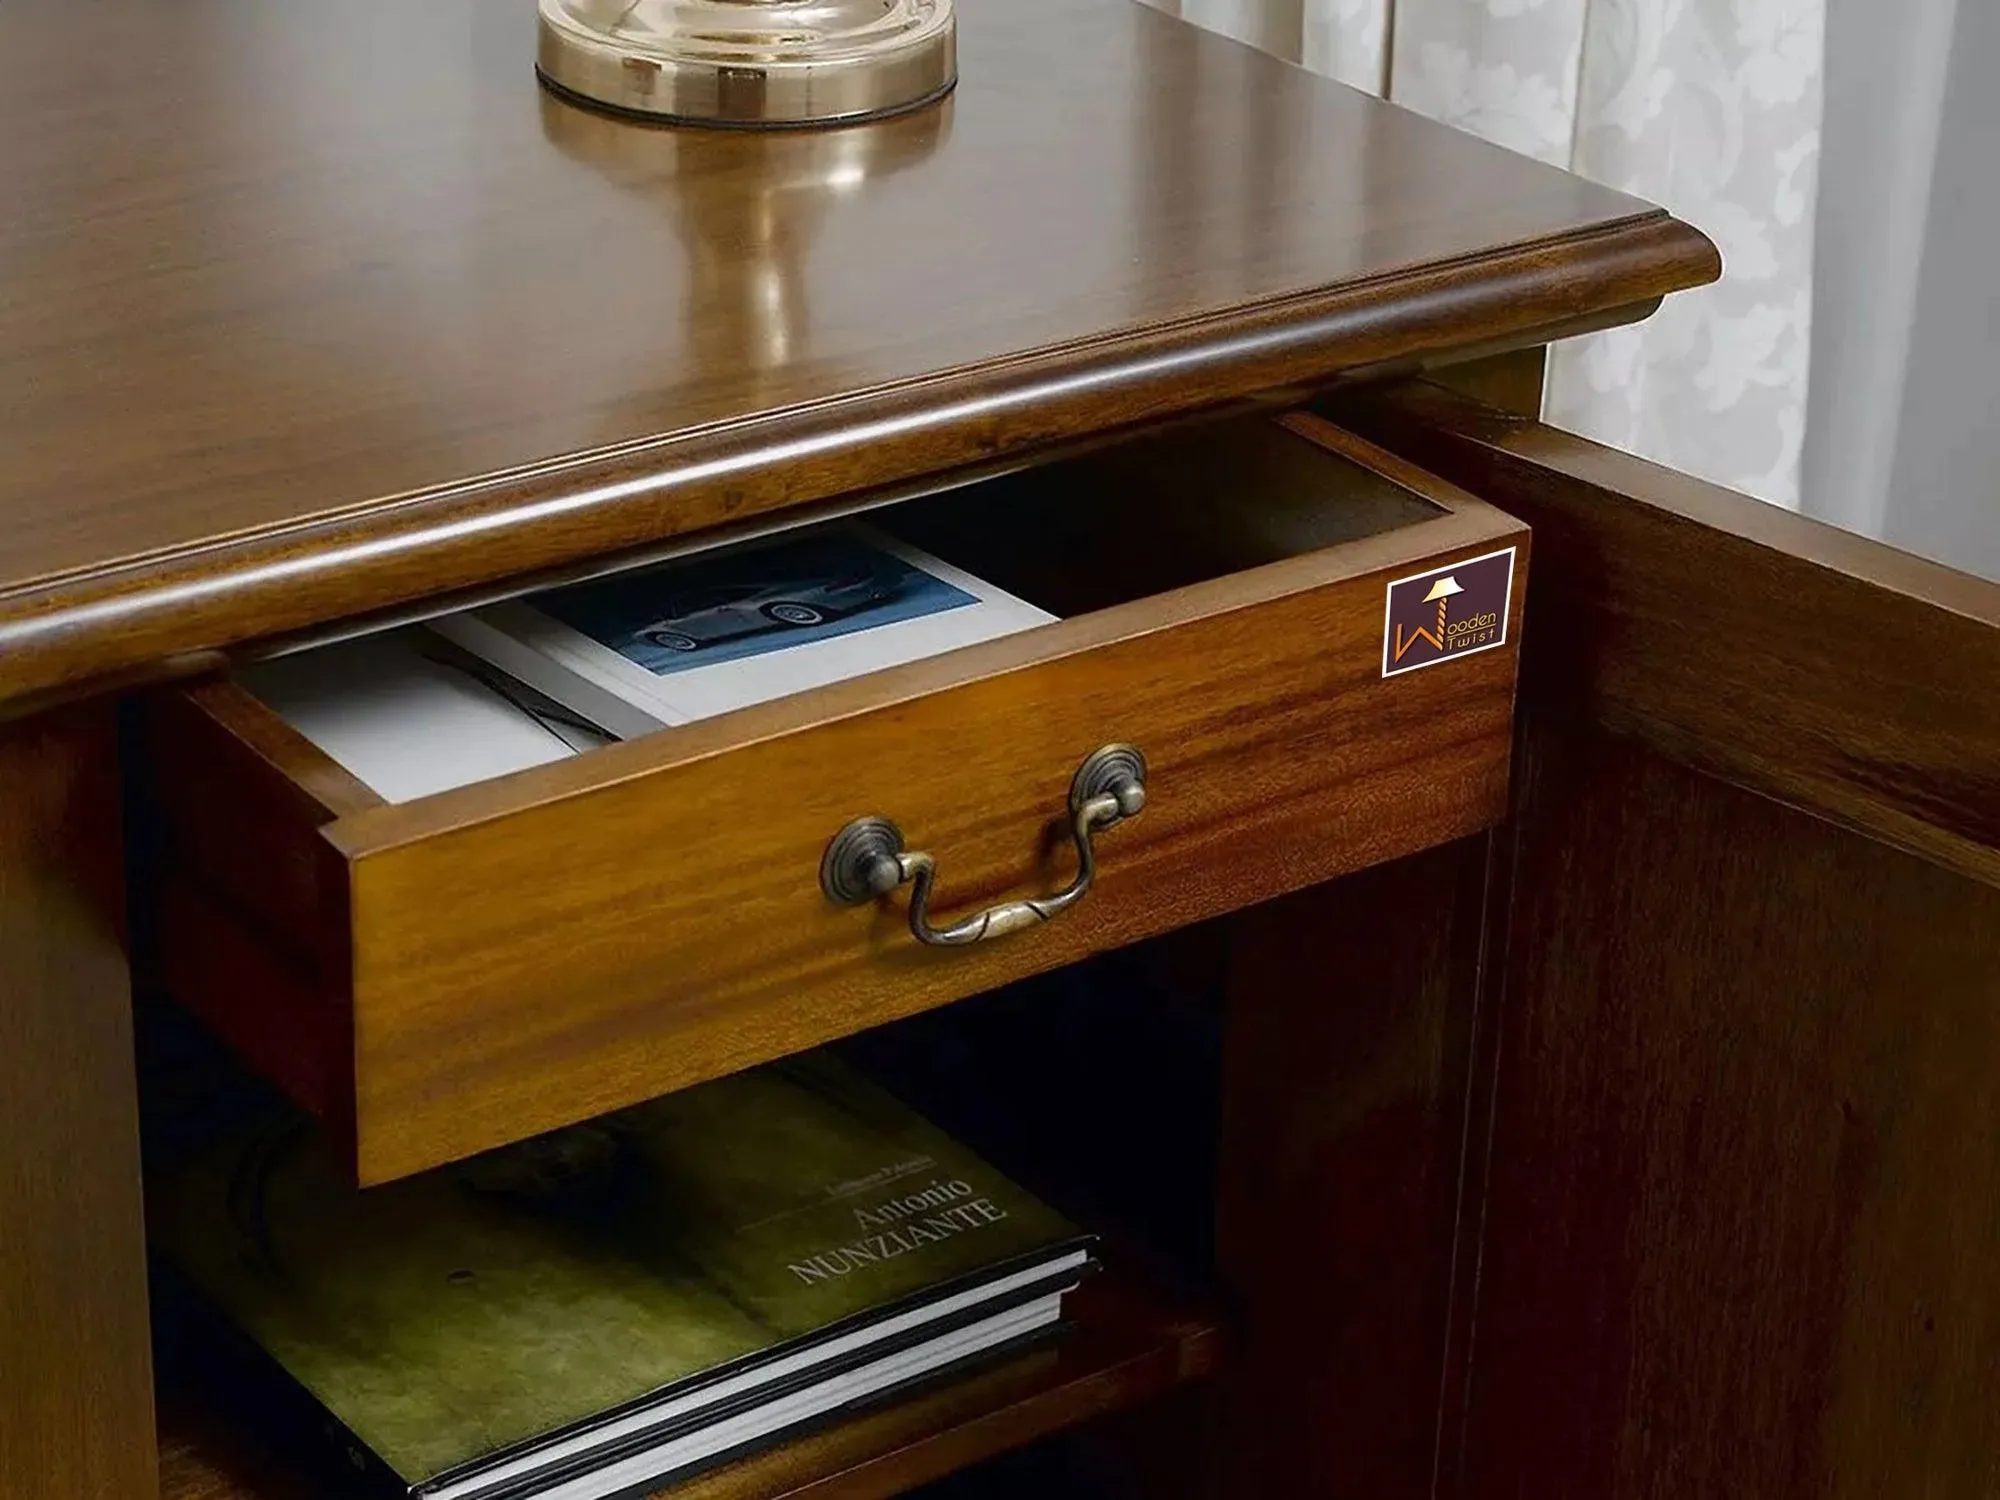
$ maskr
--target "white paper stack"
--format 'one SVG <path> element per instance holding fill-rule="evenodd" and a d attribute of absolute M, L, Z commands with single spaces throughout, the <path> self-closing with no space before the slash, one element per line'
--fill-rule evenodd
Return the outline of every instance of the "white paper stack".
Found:
<path fill-rule="evenodd" d="M 388 802 L 401 802 L 553 761 L 606 741 L 563 714 L 550 713 L 482 663 L 457 660 L 458 654 L 420 629 L 371 636 L 244 668 L 238 679 L 256 696 Z"/>

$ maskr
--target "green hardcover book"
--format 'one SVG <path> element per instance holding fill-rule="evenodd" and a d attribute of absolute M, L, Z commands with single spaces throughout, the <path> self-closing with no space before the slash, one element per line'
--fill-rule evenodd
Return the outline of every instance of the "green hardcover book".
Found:
<path fill-rule="evenodd" d="M 446 1500 L 582 1500 L 637 1491 L 1049 1328 L 1091 1256 L 1078 1230 L 892 1097 L 822 1053 L 728 1078 L 438 1171 L 362 1192 L 349 1188 L 313 1131 L 293 1120 L 237 1133 L 173 1171 L 154 1193 L 154 1242 L 168 1264 L 229 1324 L 246 1355 L 313 1404 L 312 1415 L 374 1492 Z"/>

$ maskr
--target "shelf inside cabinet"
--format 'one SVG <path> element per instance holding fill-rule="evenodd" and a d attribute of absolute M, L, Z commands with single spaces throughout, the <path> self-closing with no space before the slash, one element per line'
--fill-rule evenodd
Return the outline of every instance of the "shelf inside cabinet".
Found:
<path fill-rule="evenodd" d="M 1128 1270 L 1115 1270 L 1090 1280 L 1074 1294 L 1075 1325 L 1063 1339 L 798 1436 L 772 1448 L 678 1481 L 658 1493 L 676 1500 L 765 1500 L 810 1496 L 814 1500 L 874 1500 L 902 1492 L 1097 1417 L 1133 1407 L 1210 1374 L 1220 1358 L 1220 1324 L 1192 1300 Z M 188 1394 L 168 1391 L 161 1396 L 161 1500 L 335 1500 L 338 1492 L 257 1443 L 233 1424 L 229 1414 Z"/>

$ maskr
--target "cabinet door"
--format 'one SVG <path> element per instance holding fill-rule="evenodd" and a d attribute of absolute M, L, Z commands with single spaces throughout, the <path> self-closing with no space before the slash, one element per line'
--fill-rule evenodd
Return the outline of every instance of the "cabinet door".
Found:
<path fill-rule="evenodd" d="M 1337 419 L 1531 524 L 1537 551 L 1524 637 L 1515 787 L 1483 985 L 1500 1041 L 1467 1157 L 1475 1166 L 1459 1264 L 1479 1267 L 1471 1357 L 1447 1394 L 1444 1494 L 1561 1500 L 1992 1495 L 2000 1485 L 2000 872 L 2000 588 L 1435 389 L 1409 386 L 1340 403 Z"/>

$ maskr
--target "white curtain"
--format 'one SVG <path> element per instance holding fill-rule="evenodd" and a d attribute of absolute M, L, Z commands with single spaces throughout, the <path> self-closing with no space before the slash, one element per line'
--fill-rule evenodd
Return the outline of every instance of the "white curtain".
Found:
<path fill-rule="evenodd" d="M 1168 10 L 1512 148 L 1662 204 L 1709 234 L 1723 251 L 1726 278 L 1715 288 L 1674 298 L 1648 323 L 1560 345 L 1552 358 L 1546 408 L 1552 422 L 1787 506 L 1797 507 L 1809 361 L 1815 187 L 1820 139 L 1824 0 L 1153 0 Z"/>
<path fill-rule="evenodd" d="M 2000 581 L 2000 294 L 2000 194 L 1993 189 L 2000 152 L 2000 5 L 1984 0 L 1831 0 L 1828 15 L 1826 157 L 1820 201 L 1813 384 L 1804 471 L 1804 508 L 1811 514 Z"/>

